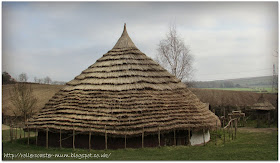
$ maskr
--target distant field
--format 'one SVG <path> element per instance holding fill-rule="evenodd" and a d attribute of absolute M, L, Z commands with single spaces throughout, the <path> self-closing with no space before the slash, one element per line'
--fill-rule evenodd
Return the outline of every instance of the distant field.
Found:
<path fill-rule="evenodd" d="M 38 101 L 36 105 L 35 111 L 37 111 L 43 107 L 53 95 L 59 91 L 62 87 L 65 87 L 62 85 L 57 85 L 39 84 L 31 84 L 31 86 L 33 89 L 34 96 L 38 99 Z M 13 88 L 13 84 L 9 84 L 5 85 L 2 85 L 2 112 L 4 115 L 8 115 L 12 116 L 14 115 L 13 110 L 15 110 L 15 108 L 11 102 L 10 97 L 10 92 L 12 89 Z"/>
<path fill-rule="evenodd" d="M 259 89 L 251 88 L 203 88 L 201 89 L 206 89 L 219 90 L 223 90 L 238 91 L 250 91 L 258 93 L 277 93 L 277 91 L 272 91 L 272 88 L 257 88 Z"/>
<path fill-rule="evenodd" d="M 192 88 L 189 89 L 203 102 L 208 103 L 213 106 L 251 106 L 256 103 L 259 98 L 261 94 L 256 92 L 243 90 L 243 91 L 238 90 L 212 89 Z M 264 97 L 272 104 L 277 107 L 277 102 L 278 96 L 277 94 L 267 93 L 263 93 Z"/>
<path fill-rule="evenodd" d="M 194 81 L 193 83 L 196 88 L 221 88 L 225 87 L 232 88 L 240 88 L 238 87 L 245 88 L 255 88 L 259 89 L 266 88 L 270 88 L 271 91 L 273 76 L 262 76 L 260 77 L 253 77 L 234 79 L 223 80 L 205 81 Z M 278 82 L 277 80 L 276 82 Z M 277 78 L 278 80 L 278 77 Z"/>
<path fill-rule="evenodd" d="M 223 139 L 219 138 L 216 146 L 214 137 L 212 134 L 212 140 L 204 146 L 169 146 L 158 148 L 130 149 L 108 150 L 96 150 L 78 149 L 74 150 L 69 148 L 65 148 L 61 149 L 57 148 L 51 148 L 47 149 L 44 147 L 32 145 L 26 145 L 27 139 L 22 139 L 12 143 L 10 142 L 3 142 L 3 146 L 2 160 L 12 160 L 11 156 L 14 156 L 13 160 L 104 160 L 102 161 L 111 160 L 228 160 L 278 160 L 278 140 L 277 142 L 278 134 L 276 129 L 270 129 L 268 133 L 262 129 L 252 128 L 250 130 L 239 128 L 237 135 L 237 139 L 233 140 L 229 140 L 228 133 L 226 136 L 226 143 L 223 145 Z M 49 158 L 34 158 L 22 157 L 25 156 L 35 156 L 35 154 L 48 154 L 53 155 Z M 91 154 L 100 157 L 82 158 L 84 156 L 88 156 Z M 55 155 L 60 156 L 68 156 L 66 157 L 55 157 Z M 220 137 L 222 132 L 219 132 Z M 107 157 L 101 157 L 102 156 L 109 156 Z M 80 157 L 73 157 L 78 156 Z"/>

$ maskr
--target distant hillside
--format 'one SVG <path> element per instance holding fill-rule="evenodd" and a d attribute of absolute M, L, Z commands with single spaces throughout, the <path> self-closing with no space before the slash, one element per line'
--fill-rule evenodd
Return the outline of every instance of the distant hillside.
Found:
<path fill-rule="evenodd" d="M 44 107 L 45 103 L 47 103 L 52 96 L 56 93 L 62 88 L 65 86 L 63 85 L 57 85 L 39 84 L 29 83 L 33 89 L 34 96 L 38 99 L 35 110 L 36 112 L 43 107 Z M 13 84 L 5 84 L 7 85 L 2 85 L 2 112 L 4 115 L 8 115 L 13 116 L 13 111 L 15 108 L 10 99 L 10 91 L 12 90 L 13 86 Z"/>
<path fill-rule="evenodd" d="M 232 81 L 234 84 L 238 84 L 244 87 L 270 87 L 272 86 L 272 82 L 273 76 L 265 76 L 261 77 L 258 77 L 248 78 L 232 79 L 228 81 Z"/>
<path fill-rule="evenodd" d="M 265 76 L 261 77 L 257 77 L 245 78 L 233 79 L 225 80 L 207 81 L 200 81 L 192 82 L 193 87 L 198 88 L 245 88 L 264 87 L 272 87 L 272 76 Z"/>

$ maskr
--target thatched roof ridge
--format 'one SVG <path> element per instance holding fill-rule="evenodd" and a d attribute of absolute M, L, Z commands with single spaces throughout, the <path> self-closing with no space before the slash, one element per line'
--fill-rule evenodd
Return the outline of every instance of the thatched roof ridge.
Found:
<path fill-rule="evenodd" d="M 126 28 L 126 24 L 125 23 L 123 32 L 121 36 L 115 45 L 113 49 L 117 49 L 128 48 L 137 49 L 137 48 L 132 41 L 127 32 Z"/>
<path fill-rule="evenodd" d="M 128 35 L 125 28 L 123 34 L 113 49 L 109 51 L 75 78 L 67 83 L 45 106 L 42 110 L 27 123 L 29 128 L 44 128 L 48 127 L 54 130 L 62 129 L 66 131 L 68 130 L 87 131 L 91 130 L 96 134 L 104 134 L 106 128 L 106 132 L 115 136 L 134 135 L 141 134 L 143 131 L 152 133 L 157 133 L 159 127 L 162 132 L 167 132 L 176 129 L 185 129 L 188 127 L 195 129 L 199 129 L 203 127 L 210 128 L 216 126 L 216 120 L 220 126 L 219 118 L 216 116 L 179 80 L 135 47 Z"/>
<path fill-rule="evenodd" d="M 256 110 L 265 110 L 263 111 L 275 110 L 275 108 L 269 101 L 264 98 L 263 94 L 262 93 L 257 102 L 257 103 L 254 104 L 251 108 L 251 109 Z"/>

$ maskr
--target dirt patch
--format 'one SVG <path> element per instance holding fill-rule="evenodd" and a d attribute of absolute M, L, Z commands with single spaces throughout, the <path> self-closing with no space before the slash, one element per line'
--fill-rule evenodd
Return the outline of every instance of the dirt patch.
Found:
<path fill-rule="evenodd" d="M 238 128 L 239 131 L 242 131 L 254 133 L 259 132 L 268 133 L 277 132 L 278 130 L 278 128 L 256 128 L 244 127 L 242 128 Z"/>

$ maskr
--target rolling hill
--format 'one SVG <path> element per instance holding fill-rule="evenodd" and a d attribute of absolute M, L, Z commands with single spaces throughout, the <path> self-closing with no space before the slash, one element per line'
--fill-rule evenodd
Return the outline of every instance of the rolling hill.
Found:
<path fill-rule="evenodd" d="M 36 97 L 38 101 L 36 107 L 35 106 L 35 111 L 37 111 L 44 106 L 53 95 L 61 89 L 64 85 L 57 85 L 39 84 L 31 84 L 31 86 L 33 89 L 34 96 Z M 11 102 L 10 99 L 10 92 L 12 89 L 14 84 L 5 84 L 7 85 L 2 85 L 2 114 L 5 115 L 14 116 L 13 110 L 15 109 L 15 108 Z"/>
<path fill-rule="evenodd" d="M 260 77 L 253 77 L 247 78 L 231 79 L 225 80 L 207 81 L 196 81 L 192 83 L 196 88 L 269 88 L 267 87 L 271 88 L 272 86 L 272 81 L 273 77 L 271 76 L 264 76 Z"/>

